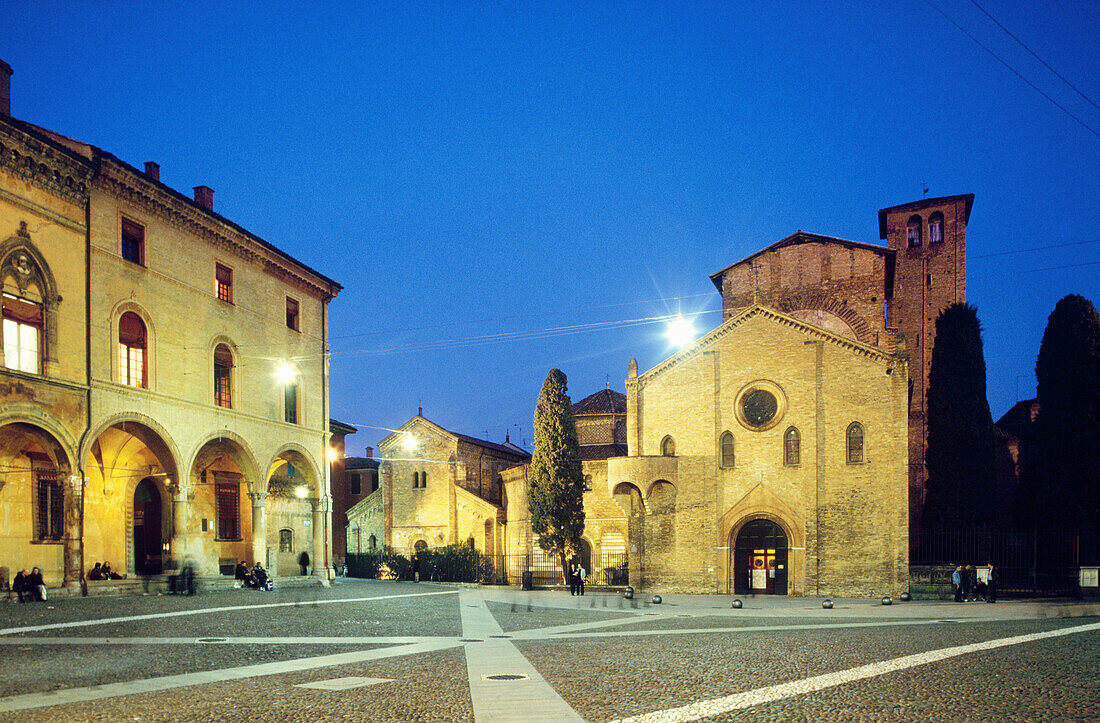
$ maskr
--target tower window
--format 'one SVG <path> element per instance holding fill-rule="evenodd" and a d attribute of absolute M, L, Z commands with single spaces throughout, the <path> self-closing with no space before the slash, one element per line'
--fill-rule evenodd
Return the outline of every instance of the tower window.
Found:
<path fill-rule="evenodd" d="M 676 456 L 676 447 L 674 439 L 670 436 L 666 436 L 662 441 L 660 447 L 662 456 Z"/>
<path fill-rule="evenodd" d="M 145 266 L 144 252 L 145 230 L 143 226 L 123 217 L 121 224 L 121 251 L 123 259 L 140 266 Z"/>
<path fill-rule="evenodd" d="M 721 468 L 733 468 L 735 463 L 735 443 L 733 435 L 729 432 L 725 432 L 720 439 L 721 463 Z"/>
<path fill-rule="evenodd" d="M 800 434 L 795 427 L 791 427 L 786 432 L 784 436 L 784 466 L 798 466 L 800 463 Z"/>
<path fill-rule="evenodd" d="M 859 464 L 864 462 L 864 430 L 861 424 L 854 422 L 848 427 L 846 435 L 847 449 L 847 464 Z"/>
<path fill-rule="evenodd" d="M 907 234 L 908 246 L 911 248 L 920 247 L 922 244 L 922 221 L 920 215 L 914 215 L 907 221 Z"/>
<path fill-rule="evenodd" d="M 942 213 L 937 211 L 930 216 L 929 221 L 930 243 L 935 244 L 944 242 L 943 228 L 944 226 L 944 218 Z"/>

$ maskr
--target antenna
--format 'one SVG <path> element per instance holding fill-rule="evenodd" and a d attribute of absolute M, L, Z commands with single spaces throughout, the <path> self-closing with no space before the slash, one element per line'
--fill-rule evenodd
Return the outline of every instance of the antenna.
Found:
<path fill-rule="evenodd" d="M 929 191 L 929 185 L 926 181 L 922 180 L 921 182 L 921 186 L 923 190 L 922 196 L 923 195 L 927 195 Z"/>

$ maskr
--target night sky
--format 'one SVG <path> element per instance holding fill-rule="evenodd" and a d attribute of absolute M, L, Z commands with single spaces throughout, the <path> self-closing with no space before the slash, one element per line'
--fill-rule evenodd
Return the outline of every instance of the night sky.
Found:
<path fill-rule="evenodd" d="M 574 401 L 609 385 L 621 392 L 631 356 L 646 370 L 673 352 L 663 334 L 668 314 L 693 315 L 701 332 L 719 324 L 721 303 L 708 275 L 800 229 L 878 245 L 877 209 L 928 197 L 975 193 L 968 233 L 968 296 L 983 324 L 991 410 L 995 419 L 1035 390 L 1034 363 L 1047 317 L 1060 297 L 1075 292 L 1100 302 L 1100 100 L 1100 6 L 1095 2 L 1022 3 L 991 0 L 807 3 L 374 3 L 319 12 L 320 4 L 182 3 L 152 11 L 141 3 L 44 3 L 8 0 L 0 12 L 0 58 L 12 65 L 12 115 L 98 146 L 139 168 L 148 159 L 161 163 L 162 181 L 187 195 L 200 183 L 215 188 L 214 209 L 346 287 L 331 305 L 332 417 L 361 428 L 347 443 L 355 455 L 424 408 L 425 417 L 457 432 L 530 444 L 534 403 L 549 368 L 563 369 Z M 1084 94 L 1080 95 L 996 25 L 981 7 Z M 936 10 L 937 6 L 1005 62 L 1000 62 Z"/>

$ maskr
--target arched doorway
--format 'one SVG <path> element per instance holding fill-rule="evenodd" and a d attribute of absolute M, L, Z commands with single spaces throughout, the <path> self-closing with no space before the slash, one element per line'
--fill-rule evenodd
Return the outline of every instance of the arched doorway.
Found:
<path fill-rule="evenodd" d="M 592 555 L 591 546 L 587 540 L 583 538 L 578 540 L 576 551 L 571 560 L 580 564 L 585 570 L 587 574 L 591 575 L 592 571 Z"/>
<path fill-rule="evenodd" d="M 163 536 L 162 499 L 156 484 L 152 478 L 144 478 L 136 487 L 134 493 L 133 522 L 133 535 L 135 572 L 139 575 L 148 575 L 161 574 L 163 567 L 162 553 L 164 540 Z"/>
<path fill-rule="evenodd" d="M 787 594 L 788 562 L 788 543 L 786 535 L 779 525 L 768 519 L 755 519 L 742 526 L 734 543 L 734 592 L 741 594 Z"/>

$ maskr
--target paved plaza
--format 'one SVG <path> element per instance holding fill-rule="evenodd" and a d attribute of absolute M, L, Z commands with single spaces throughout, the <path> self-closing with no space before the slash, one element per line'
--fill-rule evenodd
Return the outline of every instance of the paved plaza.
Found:
<path fill-rule="evenodd" d="M 341 579 L 330 588 L 289 588 L 268 593 L 245 590 L 209 592 L 192 597 L 155 596 L 71 599 L 1 607 L 0 630 L 0 711 L 5 721 L 196 720 L 538 721 L 837 720 L 1100 720 L 1100 603 L 1004 601 L 996 603 L 908 602 L 887 607 L 870 600 L 840 600 L 828 611 L 814 598 L 744 597 L 744 609 L 731 609 L 731 597 L 664 595 L 662 605 L 591 590 L 584 598 L 557 591 L 455 587 Z"/>

